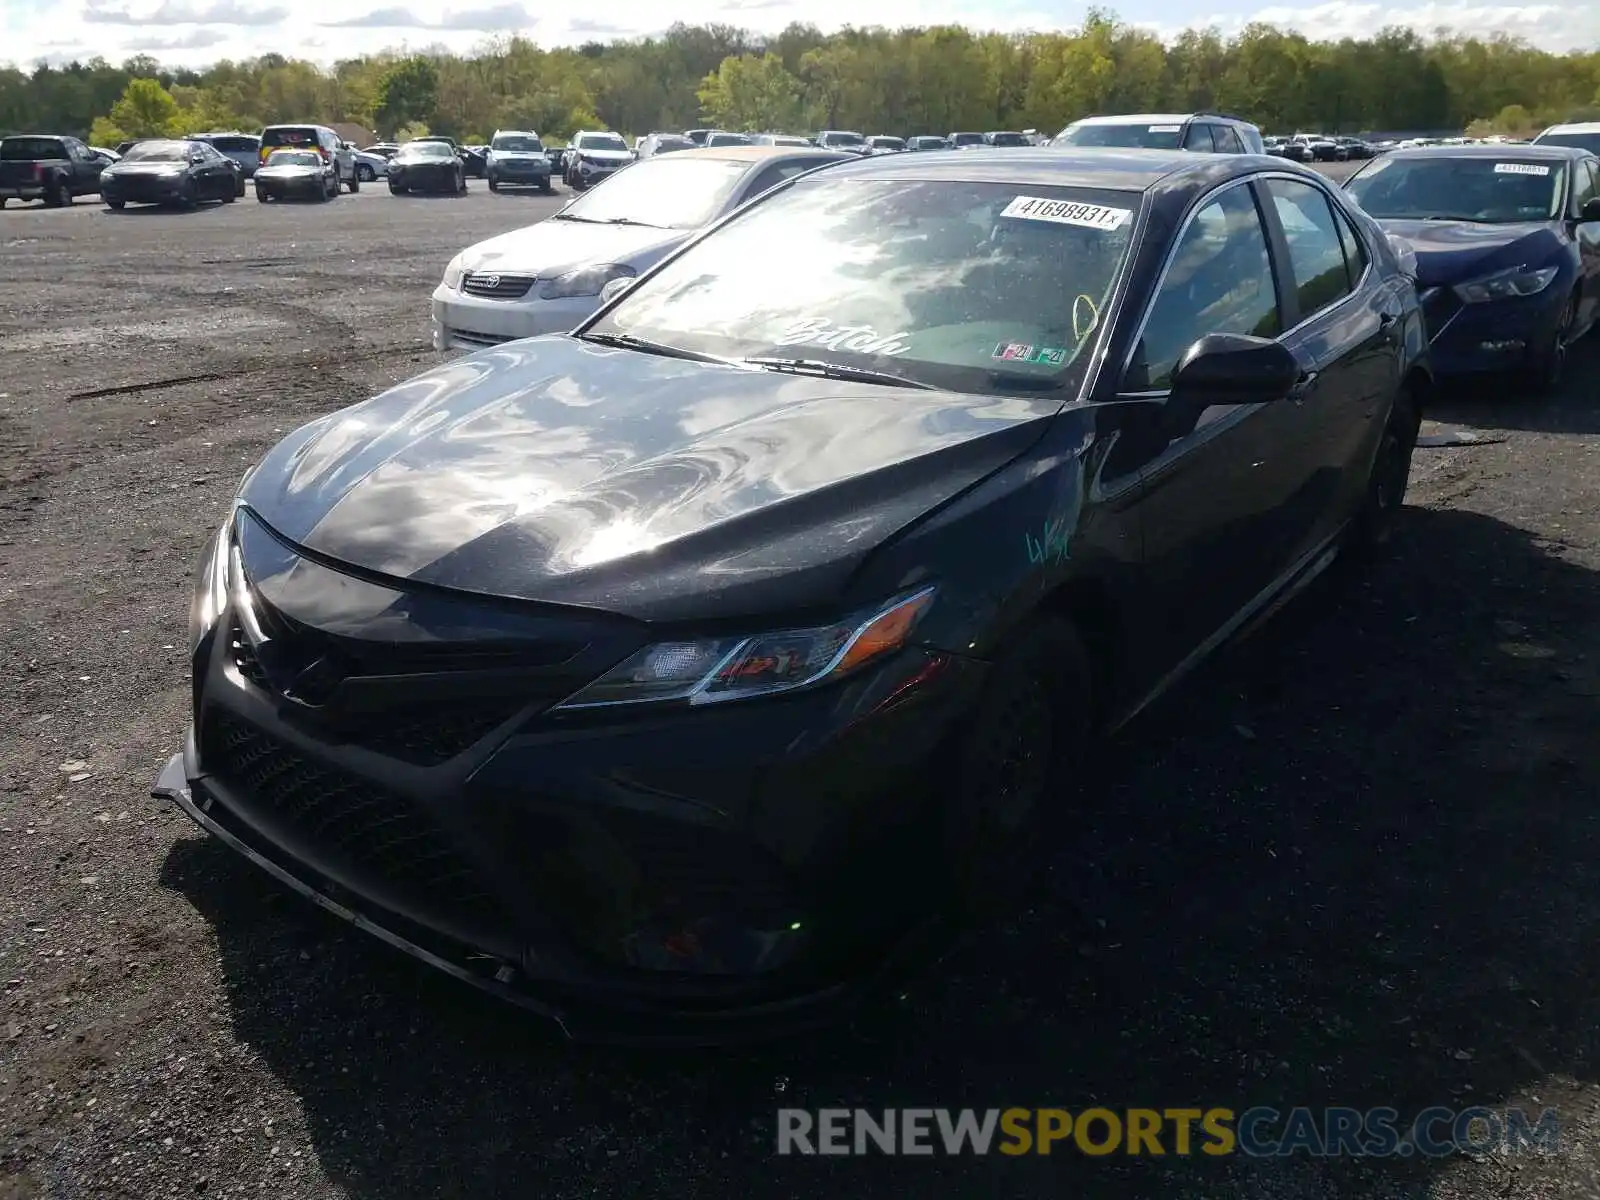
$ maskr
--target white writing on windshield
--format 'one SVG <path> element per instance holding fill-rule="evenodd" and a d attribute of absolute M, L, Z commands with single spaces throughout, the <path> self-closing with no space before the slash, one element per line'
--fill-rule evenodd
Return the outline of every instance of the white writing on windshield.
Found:
<path fill-rule="evenodd" d="M 798 319 L 788 324 L 774 343 L 780 346 L 808 344 L 869 354 L 898 355 L 910 348 L 902 340 L 910 335 L 905 331 L 880 335 L 873 325 L 834 325 L 825 317 L 808 317 Z"/>

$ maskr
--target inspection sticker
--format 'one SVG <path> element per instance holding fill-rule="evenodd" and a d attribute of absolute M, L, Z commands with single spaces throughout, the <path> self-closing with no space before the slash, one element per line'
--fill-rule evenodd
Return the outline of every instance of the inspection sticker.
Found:
<path fill-rule="evenodd" d="M 1531 175 L 1536 176 L 1548 176 L 1551 168 L 1547 165 L 1524 163 L 1496 163 L 1494 167 L 1494 173 Z"/>
<path fill-rule="evenodd" d="M 1177 124 L 1165 124 L 1161 125 L 1150 125 L 1146 132 L 1159 133 L 1175 133 L 1180 131 L 1181 126 Z"/>
<path fill-rule="evenodd" d="M 995 348 L 991 357 L 998 360 L 1015 361 L 1053 365 L 1063 365 L 1067 357 L 1067 349 L 1050 347 L 1036 347 L 1030 344 L 1001 342 Z"/>
<path fill-rule="evenodd" d="M 1112 231 L 1122 226 L 1131 215 L 1131 210 L 1027 196 L 1016 196 L 999 216 L 1051 222 Z"/>

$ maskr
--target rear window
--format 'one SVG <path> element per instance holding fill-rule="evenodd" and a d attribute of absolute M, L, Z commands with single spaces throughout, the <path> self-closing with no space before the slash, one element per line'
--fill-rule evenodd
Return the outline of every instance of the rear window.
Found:
<path fill-rule="evenodd" d="M 502 135 L 494 138 L 490 147 L 495 151 L 517 153 L 542 153 L 544 148 L 539 138 L 526 135 Z"/>
<path fill-rule="evenodd" d="M 12 137 L 0 140 L 0 161 L 28 161 L 46 159 L 62 159 L 68 157 L 65 145 L 60 139 L 32 137 Z"/>
<path fill-rule="evenodd" d="M 259 147 L 259 141 L 255 137 L 242 136 L 215 136 L 205 138 L 213 147 L 224 153 L 253 152 Z"/>
<path fill-rule="evenodd" d="M 311 127 L 302 127 L 285 126 L 264 129 L 260 142 L 261 149 L 284 146 L 313 148 L 319 145 L 317 130 Z"/>
<path fill-rule="evenodd" d="M 1028 139 L 1020 133 L 1014 132 L 996 132 L 990 136 L 990 144 L 999 147 L 1026 147 L 1031 145 Z"/>
<path fill-rule="evenodd" d="M 1069 126 L 1054 140 L 1054 144 L 1089 147 L 1142 148 L 1171 150 L 1180 148 L 1181 122 L 1140 122 L 1124 124 L 1099 123 L 1093 124 L 1080 123 Z"/>

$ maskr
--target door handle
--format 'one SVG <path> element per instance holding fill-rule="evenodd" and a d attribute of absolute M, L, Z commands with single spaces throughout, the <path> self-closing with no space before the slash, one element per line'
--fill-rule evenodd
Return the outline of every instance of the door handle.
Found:
<path fill-rule="evenodd" d="M 1289 390 L 1288 398 L 1298 405 L 1303 403 L 1317 380 L 1319 373 L 1313 369 L 1303 373 L 1299 379 Z"/>

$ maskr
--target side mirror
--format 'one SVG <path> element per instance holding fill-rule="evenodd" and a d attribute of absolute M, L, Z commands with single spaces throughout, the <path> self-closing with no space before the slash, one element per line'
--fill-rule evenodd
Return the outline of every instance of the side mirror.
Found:
<path fill-rule="evenodd" d="M 636 280 L 632 277 L 619 277 L 609 281 L 603 286 L 599 295 L 599 299 L 602 306 L 609 303 L 631 287 Z"/>
<path fill-rule="evenodd" d="M 1580 222 L 1600 222 L 1600 195 L 1587 199 L 1581 208 L 1579 218 Z"/>
<path fill-rule="evenodd" d="M 1173 377 L 1172 394 L 1216 403 L 1276 400 L 1285 398 L 1303 376 L 1303 369 L 1291 351 L 1276 341 L 1243 334 L 1216 333 L 1203 336 L 1191 345 L 1181 358 Z"/>

